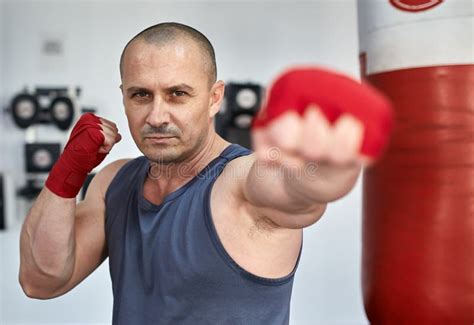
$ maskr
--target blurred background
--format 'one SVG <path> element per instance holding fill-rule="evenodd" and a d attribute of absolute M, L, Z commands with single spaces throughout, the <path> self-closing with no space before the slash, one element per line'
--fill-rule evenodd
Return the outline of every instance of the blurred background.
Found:
<path fill-rule="evenodd" d="M 204 0 L 182 1 L 82 1 L 78 0 L 44 1 L 0 0 L 0 161 L 1 185 L 0 252 L 0 324 L 107 324 L 111 323 L 112 295 L 107 261 L 77 287 L 62 297 L 45 301 L 28 299 L 23 293 L 17 280 L 19 263 L 19 232 L 25 215 L 50 166 L 67 139 L 70 125 L 82 111 L 93 111 L 117 124 L 123 138 L 97 170 L 116 159 L 140 155 L 130 135 L 122 103 L 118 65 L 121 52 L 127 41 L 144 28 L 160 22 L 175 21 L 191 25 L 206 35 L 215 47 L 219 78 L 229 84 L 227 101 L 217 122 L 219 130 L 231 138 L 246 142 L 248 120 L 244 115 L 252 115 L 262 93 L 272 79 L 287 66 L 297 64 L 317 64 L 338 70 L 358 78 L 359 74 L 356 0 L 296 1 L 232 1 Z M 360 182 L 349 196 L 330 205 L 323 219 L 304 231 L 303 253 L 294 283 L 291 310 L 291 324 L 368 324 L 363 310 L 360 282 L 361 230 L 361 191 Z M 243 117 L 228 112 L 244 112 Z"/>

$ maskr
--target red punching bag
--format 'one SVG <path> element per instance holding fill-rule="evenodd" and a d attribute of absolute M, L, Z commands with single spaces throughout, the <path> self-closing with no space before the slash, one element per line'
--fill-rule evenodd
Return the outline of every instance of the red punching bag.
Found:
<path fill-rule="evenodd" d="M 362 286 L 366 314 L 371 324 L 474 324 L 474 54 L 473 5 L 470 1 L 410 0 L 363 0 L 358 2 L 362 75 L 364 79 L 386 94 L 393 101 L 396 114 L 396 125 L 390 147 L 381 161 L 364 173 Z"/>

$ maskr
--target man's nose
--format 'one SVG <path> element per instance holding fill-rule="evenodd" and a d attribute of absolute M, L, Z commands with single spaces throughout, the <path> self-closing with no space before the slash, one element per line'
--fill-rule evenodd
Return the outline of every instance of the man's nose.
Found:
<path fill-rule="evenodd" d="M 157 127 L 163 124 L 166 124 L 170 122 L 170 116 L 167 103 L 160 97 L 155 97 L 150 111 L 147 117 L 146 121 L 149 125 Z"/>

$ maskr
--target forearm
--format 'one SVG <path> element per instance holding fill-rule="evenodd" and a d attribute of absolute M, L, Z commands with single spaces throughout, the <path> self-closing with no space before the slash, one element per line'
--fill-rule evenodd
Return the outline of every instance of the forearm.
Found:
<path fill-rule="evenodd" d="M 337 166 L 324 163 L 320 163 L 316 164 L 310 163 L 298 169 L 296 173 L 296 178 L 292 175 L 286 176 L 284 180 L 284 187 L 289 195 L 300 201 L 310 204 L 313 202 L 328 203 L 336 200 L 347 194 L 354 186 L 360 173 L 361 167 L 355 164 L 343 166 Z"/>
<path fill-rule="evenodd" d="M 245 187 L 245 192 L 248 199 L 257 206 L 266 207 L 271 207 L 281 211 L 299 213 L 315 210 L 321 210 L 321 206 L 325 206 L 329 202 L 333 201 L 348 193 L 355 183 L 361 168 L 357 166 L 339 167 L 335 167 L 323 164 L 307 164 L 298 168 L 289 168 L 278 165 L 264 163 L 256 160 L 253 164 L 247 177 Z"/>
<path fill-rule="evenodd" d="M 40 194 L 26 217 L 21 233 L 20 244 L 20 272 L 19 277 L 23 288 L 48 291 L 53 291 L 68 281 L 72 274 L 75 260 L 74 217 L 76 203 L 75 199 L 65 199 L 54 194 L 45 187 Z"/>

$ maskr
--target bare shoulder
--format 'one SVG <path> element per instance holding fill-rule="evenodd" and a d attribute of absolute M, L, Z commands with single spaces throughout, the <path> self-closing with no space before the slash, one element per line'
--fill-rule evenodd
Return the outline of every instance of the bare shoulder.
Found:
<path fill-rule="evenodd" d="M 120 168 L 128 162 L 134 159 L 130 158 L 125 158 L 123 159 L 115 160 L 104 167 L 99 173 L 103 173 L 101 174 L 112 176 L 112 178 L 113 178 Z"/>
<path fill-rule="evenodd" d="M 242 156 L 234 159 L 228 163 L 222 172 L 218 180 L 220 182 L 233 192 L 232 194 L 236 194 L 240 196 L 238 192 L 241 192 L 242 184 L 244 184 L 249 173 L 256 159 L 255 154 L 249 154 L 251 155 Z M 242 195 L 243 199 L 243 193 L 239 193 Z"/>
<path fill-rule="evenodd" d="M 120 169 L 128 162 L 133 159 L 128 158 L 126 159 L 120 159 L 108 164 L 96 174 L 91 183 L 89 187 L 91 192 L 96 192 L 95 194 L 99 193 L 101 197 L 105 197 L 105 194 L 110 184 Z M 86 192 L 86 200 L 88 195 L 89 189 L 87 194 Z"/>

